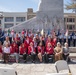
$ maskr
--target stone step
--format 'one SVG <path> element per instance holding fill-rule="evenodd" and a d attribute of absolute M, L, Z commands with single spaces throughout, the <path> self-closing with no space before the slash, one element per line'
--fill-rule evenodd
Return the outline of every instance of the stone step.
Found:
<path fill-rule="evenodd" d="M 72 58 L 76 58 L 76 53 L 70 53 L 69 57 Z"/>
<path fill-rule="evenodd" d="M 70 53 L 76 53 L 76 47 L 69 47 L 70 51 Z"/>

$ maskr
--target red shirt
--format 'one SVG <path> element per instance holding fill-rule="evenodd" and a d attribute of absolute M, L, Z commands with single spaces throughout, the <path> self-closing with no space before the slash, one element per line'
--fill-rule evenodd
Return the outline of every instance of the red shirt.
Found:
<path fill-rule="evenodd" d="M 2 46 L 0 46 L 0 53 L 2 53 Z"/>
<path fill-rule="evenodd" d="M 55 42 L 53 41 L 49 41 L 47 40 L 46 44 L 46 48 L 49 42 L 52 46 L 53 48 L 55 46 Z"/>
<path fill-rule="evenodd" d="M 34 47 L 29 46 L 28 49 L 28 54 L 31 54 L 32 52 L 36 53 L 36 51 Z"/>
<path fill-rule="evenodd" d="M 17 42 L 18 41 L 19 43 L 20 39 L 19 37 L 15 37 L 14 40 L 15 41 Z"/>
<path fill-rule="evenodd" d="M 27 51 L 26 47 L 21 47 L 20 45 L 19 51 L 22 56 L 24 53 L 27 53 Z"/>
<path fill-rule="evenodd" d="M 54 47 L 56 46 L 57 39 L 55 38 L 53 39 Z"/>
<path fill-rule="evenodd" d="M 29 40 L 25 40 L 24 43 L 27 48 L 28 48 L 29 44 L 30 44 L 30 40 L 28 39 Z"/>
<path fill-rule="evenodd" d="M 55 53 L 54 52 L 54 49 L 51 47 L 47 47 L 46 49 L 46 53 L 51 54 Z"/>
<path fill-rule="evenodd" d="M 12 43 L 10 50 L 11 50 L 11 54 L 15 53 L 19 53 L 18 45 L 16 43 L 15 47 Z"/>
<path fill-rule="evenodd" d="M 38 53 L 40 53 L 44 54 L 44 47 L 38 46 L 37 49 L 38 49 Z"/>

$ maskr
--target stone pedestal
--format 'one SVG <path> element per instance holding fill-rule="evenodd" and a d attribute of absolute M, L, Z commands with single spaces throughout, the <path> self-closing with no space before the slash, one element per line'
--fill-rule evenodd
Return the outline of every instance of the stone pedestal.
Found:
<path fill-rule="evenodd" d="M 50 30 L 54 29 L 58 29 L 56 30 L 60 29 L 64 29 L 64 25 L 63 16 L 63 0 L 41 0 L 39 7 L 39 11 L 37 13 L 37 18 L 38 22 L 40 20 L 42 23 L 44 29 L 52 29 Z"/>
<path fill-rule="evenodd" d="M 18 25 L 19 26 L 12 27 L 15 31 L 19 31 L 17 30 L 21 31 L 23 29 L 38 29 L 36 30 L 41 29 L 39 30 L 43 29 L 48 30 L 48 29 L 57 31 L 59 28 L 60 30 L 64 29 L 64 21 L 63 14 L 64 16 L 63 11 L 63 0 L 40 0 L 39 9 L 37 12 L 36 17 L 27 21 L 23 23 Z"/>

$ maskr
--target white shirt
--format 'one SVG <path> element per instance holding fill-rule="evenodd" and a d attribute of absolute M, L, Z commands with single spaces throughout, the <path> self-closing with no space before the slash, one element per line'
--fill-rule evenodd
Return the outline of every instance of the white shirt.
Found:
<path fill-rule="evenodd" d="M 76 39 L 76 35 L 75 36 L 74 34 L 73 39 Z"/>
<path fill-rule="evenodd" d="M 10 46 L 10 41 L 6 42 L 8 41 L 4 41 L 3 46 L 7 46 L 6 45 L 7 42 Z"/>
<path fill-rule="evenodd" d="M 10 47 L 6 48 L 5 46 L 3 51 L 5 52 L 3 53 L 10 53 Z"/>

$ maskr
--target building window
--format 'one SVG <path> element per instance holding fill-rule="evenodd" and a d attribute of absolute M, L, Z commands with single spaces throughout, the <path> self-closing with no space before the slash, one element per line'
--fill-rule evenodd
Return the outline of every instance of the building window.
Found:
<path fill-rule="evenodd" d="M 75 18 L 67 18 L 67 22 L 75 22 Z"/>
<path fill-rule="evenodd" d="M 67 29 L 72 30 L 76 29 L 75 28 L 75 25 L 67 25 Z"/>
<path fill-rule="evenodd" d="M 5 17 L 5 22 L 14 22 L 14 17 Z"/>
<path fill-rule="evenodd" d="M 64 23 L 66 20 L 66 18 L 64 18 Z"/>
<path fill-rule="evenodd" d="M 13 24 L 5 24 L 5 26 L 4 24 L 5 28 L 9 28 L 15 25 Z"/>
<path fill-rule="evenodd" d="M 0 19 L 0 23 L 1 25 L 1 21 Z"/>
<path fill-rule="evenodd" d="M 73 18 L 73 22 L 75 22 L 75 18 Z"/>
<path fill-rule="evenodd" d="M 25 21 L 25 17 L 16 17 L 16 22 L 21 22 Z"/>

